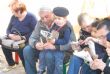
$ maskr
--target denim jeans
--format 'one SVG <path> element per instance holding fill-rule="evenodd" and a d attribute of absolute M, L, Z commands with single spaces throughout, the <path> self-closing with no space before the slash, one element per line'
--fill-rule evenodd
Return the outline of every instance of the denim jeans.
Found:
<path fill-rule="evenodd" d="M 79 72 L 80 67 L 83 63 L 83 59 L 80 58 L 74 55 L 72 57 L 71 55 L 70 62 L 68 72 L 67 74 L 78 74 Z"/>
<path fill-rule="evenodd" d="M 91 67 L 85 63 L 82 65 L 82 68 L 80 73 L 83 74 L 99 74 L 101 73 L 97 73 L 97 70 L 93 70 L 89 68 Z"/>
<path fill-rule="evenodd" d="M 45 54 L 46 56 L 46 51 L 44 50 L 45 51 L 41 51 L 39 55 L 39 71 L 44 71 L 46 68 L 46 59 Z"/>
<path fill-rule="evenodd" d="M 54 56 L 55 60 L 54 58 L 55 62 L 54 60 L 55 64 L 55 67 L 54 74 L 63 74 L 63 64 L 64 56 L 64 52 L 60 51 L 56 51 L 54 52 Z"/>
<path fill-rule="evenodd" d="M 47 74 L 63 74 L 63 60 L 64 56 L 63 52 L 59 51 L 54 51 L 48 50 L 46 51 L 45 52 L 45 59 L 42 60 L 42 61 L 46 60 L 45 61 L 47 68 Z M 25 62 L 25 64 L 26 74 L 37 74 L 36 63 L 36 59 L 38 59 L 39 55 L 39 51 L 37 49 L 33 49 L 32 47 L 28 45 L 28 46 L 25 47 L 23 51 Z M 43 67 L 45 67 L 44 65 Z"/>
<path fill-rule="evenodd" d="M 67 74 L 78 74 L 79 72 L 80 67 L 82 66 L 80 73 L 83 74 L 100 74 L 102 72 L 99 70 L 91 70 L 89 66 L 82 61 L 84 60 L 74 55 L 70 58 L 70 62 L 68 72 Z"/>
<path fill-rule="evenodd" d="M 53 51 L 52 51 L 48 49 L 47 51 L 47 49 L 42 51 L 41 51 L 39 55 L 39 69 L 40 71 L 44 71 L 47 66 L 47 74 L 53 74 L 54 68 L 54 62 Z"/>
<path fill-rule="evenodd" d="M 39 59 L 40 63 L 39 61 L 39 67 L 41 71 L 43 71 L 47 65 L 47 74 L 63 74 L 63 65 L 64 53 L 60 51 L 54 51 L 47 49 L 49 50 L 45 50 L 41 52 L 40 51 Z"/>
<path fill-rule="evenodd" d="M 30 45 L 28 45 L 24 48 L 23 53 L 25 62 L 25 66 L 26 74 L 37 74 L 36 63 L 39 56 L 39 51 L 37 49 L 33 49 Z"/>

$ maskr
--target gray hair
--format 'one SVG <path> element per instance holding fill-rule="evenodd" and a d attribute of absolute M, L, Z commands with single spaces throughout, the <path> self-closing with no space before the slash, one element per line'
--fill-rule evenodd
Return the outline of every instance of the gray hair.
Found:
<path fill-rule="evenodd" d="M 81 13 L 78 17 L 78 22 L 81 27 L 82 23 L 82 22 L 86 22 L 87 24 L 91 24 L 96 20 L 90 16 L 88 15 L 90 14 L 85 13 Z"/>
<path fill-rule="evenodd" d="M 44 11 L 52 12 L 52 10 L 50 8 L 46 7 L 41 7 L 39 11 L 40 12 L 46 12 Z"/>

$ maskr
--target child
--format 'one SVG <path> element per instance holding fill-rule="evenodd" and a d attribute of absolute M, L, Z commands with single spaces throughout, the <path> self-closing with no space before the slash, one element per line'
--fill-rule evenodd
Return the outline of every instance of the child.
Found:
<path fill-rule="evenodd" d="M 87 37 L 84 41 L 80 43 L 80 42 L 77 42 L 79 44 L 77 45 L 78 48 L 75 48 L 81 50 L 81 49 L 79 49 L 78 45 L 82 46 L 83 45 L 83 46 L 86 45 L 86 46 L 83 48 L 83 50 L 79 52 L 75 52 L 74 55 L 78 56 L 83 59 L 89 62 L 92 62 L 93 60 L 92 59 L 98 58 L 98 56 L 96 55 L 96 52 L 95 52 L 95 46 L 93 41 L 91 41 L 91 38 L 94 38 L 95 39 L 96 36 L 96 28 L 97 28 L 97 26 L 100 21 L 100 20 L 96 20 L 95 22 L 92 23 L 92 32 L 91 32 L 91 35 L 92 37 Z M 89 45 L 87 46 L 87 45 Z M 73 43 L 74 44 L 74 43 Z M 73 46 L 74 46 L 74 45 Z"/>
<path fill-rule="evenodd" d="M 44 56 L 44 59 L 38 61 L 43 61 L 45 61 L 41 63 L 39 62 L 39 69 L 41 65 L 45 63 L 46 63 L 45 67 L 46 65 L 47 67 L 46 58 L 45 56 L 47 52 L 45 52 L 49 50 L 53 52 L 49 52 L 53 54 L 53 56 L 52 54 L 53 60 L 52 59 L 47 61 L 53 61 L 53 63 L 49 63 L 50 65 L 52 64 L 54 65 L 51 67 L 51 72 L 47 72 L 47 74 L 63 74 L 63 65 L 64 55 L 63 51 L 61 51 L 59 47 L 54 49 L 55 50 L 51 49 L 46 49 L 46 46 L 52 44 L 56 46 L 57 45 L 64 45 L 68 43 L 70 38 L 70 35 L 71 31 L 69 26 L 68 28 L 67 14 L 68 16 L 69 12 L 66 8 L 62 7 L 58 7 L 54 8 L 53 12 L 55 16 L 54 24 L 53 25 L 50 31 L 50 33 L 48 33 L 46 37 L 47 37 L 46 40 L 47 38 L 47 43 L 44 44 L 44 50 L 40 53 L 44 53 L 41 55 Z M 42 34 L 46 34 L 46 32 L 44 33 L 43 31 Z M 52 69 L 53 66 L 54 68 L 55 69 Z"/>

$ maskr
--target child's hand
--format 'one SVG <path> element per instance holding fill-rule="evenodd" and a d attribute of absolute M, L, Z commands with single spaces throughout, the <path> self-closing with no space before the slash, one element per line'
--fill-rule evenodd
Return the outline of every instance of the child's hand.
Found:
<path fill-rule="evenodd" d="M 71 42 L 71 46 L 73 50 L 79 50 L 80 52 L 80 47 L 79 42 Z"/>
<path fill-rule="evenodd" d="M 52 39 L 51 42 L 53 45 L 55 43 L 55 39 Z"/>
<path fill-rule="evenodd" d="M 54 44 L 55 43 L 55 39 L 50 39 L 46 41 L 49 43 Z"/>

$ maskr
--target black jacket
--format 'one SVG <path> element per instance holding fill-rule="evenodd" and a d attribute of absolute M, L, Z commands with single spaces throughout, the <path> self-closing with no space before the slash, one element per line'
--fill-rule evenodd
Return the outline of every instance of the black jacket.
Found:
<path fill-rule="evenodd" d="M 103 74 L 110 74 L 110 67 L 108 66 L 105 67 L 103 72 L 105 73 Z"/>

